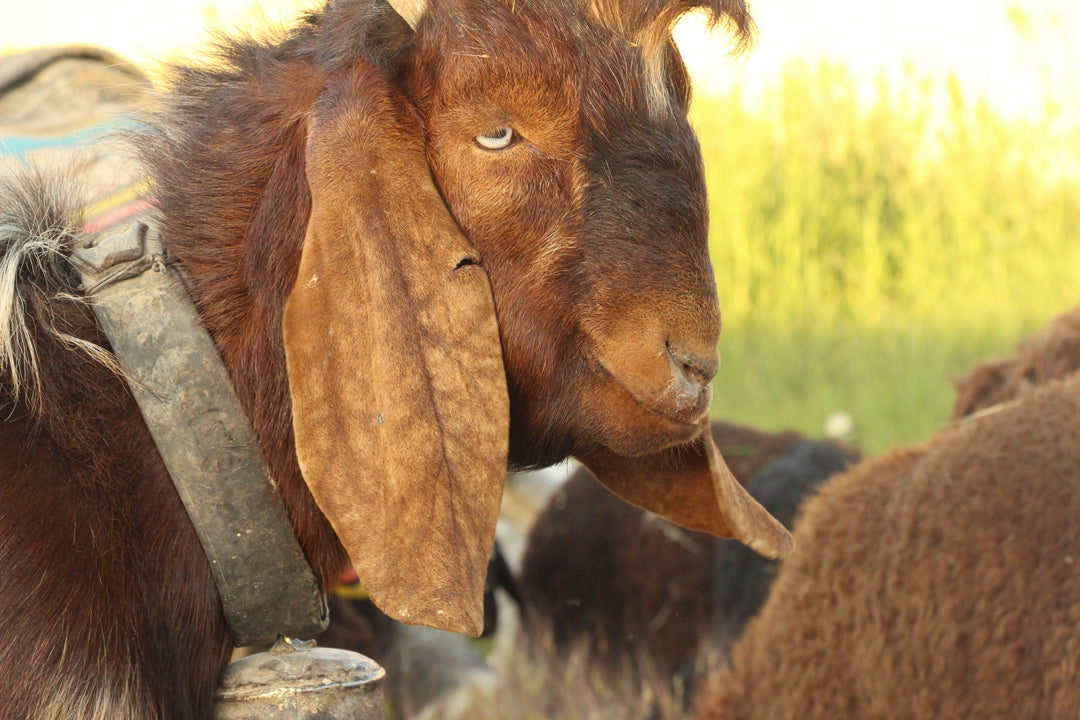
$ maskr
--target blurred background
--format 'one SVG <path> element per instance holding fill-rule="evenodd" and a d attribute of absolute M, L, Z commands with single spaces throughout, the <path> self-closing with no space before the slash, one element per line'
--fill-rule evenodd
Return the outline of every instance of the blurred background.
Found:
<path fill-rule="evenodd" d="M 872 3 L 865 0 L 760 0 L 752 6 L 761 33 L 755 49 L 733 58 L 721 37 L 709 37 L 694 18 L 680 25 L 678 39 L 697 82 L 692 115 L 702 143 L 710 186 L 713 254 L 724 319 L 721 373 L 716 383 L 715 416 L 774 429 L 793 427 L 817 436 L 828 416 L 839 411 L 854 420 L 854 440 L 870 453 L 925 437 L 945 422 L 953 397 L 950 381 L 981 357 L 1009 352 L 1021 337 L 1080 301 L 1080 7 L 1074 0 L 910 0 L 904 3 Z M 283 27 L 312 2 L 228 0 L 0 1 L 0 52 L 64 42 L 107 46 L 152 71 L 158 61 L 197 56 L 209 30 L 260 25 Z"/>

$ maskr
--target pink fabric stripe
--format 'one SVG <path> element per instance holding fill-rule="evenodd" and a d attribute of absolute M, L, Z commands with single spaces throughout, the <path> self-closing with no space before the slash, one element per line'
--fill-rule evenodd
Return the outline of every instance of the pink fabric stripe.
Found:
<path fill-rule="evenodd" d="M 149 209 L 150 205 L 148 201 L 140 198 L 132 202 L 90 219 L 85 222 L 83 228 L 84 232 L 89 233 L 97 232 L 128 219 L 139 213 Z"/>

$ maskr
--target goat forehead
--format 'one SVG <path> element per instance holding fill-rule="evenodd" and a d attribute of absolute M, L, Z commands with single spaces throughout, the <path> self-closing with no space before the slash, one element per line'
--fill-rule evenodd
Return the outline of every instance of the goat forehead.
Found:
<path fill-rule="evenodd" d="M 490 85 L 494 79 L 525 93 L 529 84 L 560 86 L 567 92 L 582 93 L 605 98 L 604 104 L 662 113 L 671 102 L 668 87 L 671 43 L 670 30 L 679 13 L 663 12 L 666 2 L 650 3 L 648 9 L 631 18 L 620 16 L 613 3 L 590 0 L 549 0 L 540 3 L 527 0 L 460 0 L 464 7 L 433 14 L 432 33 L 449 62 L 441 67 L 439 72 L 458 85 L 483 77 Z"/>

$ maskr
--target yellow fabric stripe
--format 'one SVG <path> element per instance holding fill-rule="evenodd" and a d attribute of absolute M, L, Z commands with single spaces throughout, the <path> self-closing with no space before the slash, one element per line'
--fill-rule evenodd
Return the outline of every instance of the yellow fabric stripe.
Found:
<path fill-rule="evenodd" d="M 348 599 L 364 600 L 369 599 L 369 595 L 361 582 L 356 582 L 347 584 L 338 584 L 331 589 L 331 593 L 336 596 Z"/>
<path fill-rule="evenodd" d="M 130 202 L 146 194 L 150 186 L 150 179 L 144 178 L 123 189 L 89 204 L 84 211 L 84 218 L 92 219 L 126 203 Z"/>

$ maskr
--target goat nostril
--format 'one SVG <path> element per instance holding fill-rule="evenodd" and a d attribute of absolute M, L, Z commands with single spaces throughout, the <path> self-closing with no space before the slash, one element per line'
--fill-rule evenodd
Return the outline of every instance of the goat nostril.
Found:
<path fill-rule="evenodd" d="M 702 380 L 701 373 L 693 366 L 683 362 L 681 369 L 684 375 L 689 378 L 700 381 Z"/>
<path fill-rule="evenodd" d="M 688 391 L 692 388 L 694 392 L 698 392 L 708 384 L 718 371 L 719 363 L 719 356 L 715 351 L 708 354 L 700 355 L 684 351 L 667 342 L 665 347 L 673 370 L 687 386 Z"/>

